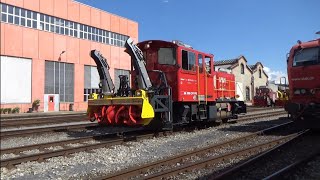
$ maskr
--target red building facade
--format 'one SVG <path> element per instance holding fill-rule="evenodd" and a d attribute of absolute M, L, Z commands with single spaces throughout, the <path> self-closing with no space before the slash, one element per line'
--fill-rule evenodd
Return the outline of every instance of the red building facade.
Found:
<path fill-rule="evenodd" d="M 87 106 L 87 95 L 93 92 L 97 91 L 99 79 L 96 71 L 95 64 L 89 55 L 90 50 L 95 49 L 99 50 L 106 58 L 111 68 L 110 73 L 115 82 L 117 75 L 129 72 L 131 66 L 130 58 L 124 51 L 124 42 L 129 37 L 133 38 L 135 42 L 138 42 L 138 23 L 127 19 L 80 3 L 72 0 L 0 0 L 1 6 L 1 108 L 8 108 L 19 107 L 21 112 L 26 112 L 31 107 L 34 100 L 40 99 L 40 111 L 59 111 L 68 110 L 71 103 L 74 110 L 79 111 L 86 110 Z"/>

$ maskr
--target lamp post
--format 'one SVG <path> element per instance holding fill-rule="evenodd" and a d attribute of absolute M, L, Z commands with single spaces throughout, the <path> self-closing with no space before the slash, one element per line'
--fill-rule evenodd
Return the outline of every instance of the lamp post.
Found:
<path fill-rule="evenodd" d="M 59 63 L 58 67 L 59 69 L 58 73 L 59 71 L 59 97 L 60 95 L 60 91 L 61 93 L 60 88 L 61 88 L 60 85 L 60 72 L 61 74 L 60 70 L 60 66 L 61 62 L 60 64 L 61 60 L 61 55 L 65 53 L 66 51 L 63 50 L 59 55 L 58 61 L 59 61 L 58 65 Z M 59 104 L 60 104 L 60 100 L 59 99 Z M 59 111 L 60 109 L 60 105 L 59 106 Z"/>
<path fill-rule="evenodd" d="M 62 51 L 59 56 L 58 61 L 61 61 L 61 55 L 65 53 L 67 51 Z"/>

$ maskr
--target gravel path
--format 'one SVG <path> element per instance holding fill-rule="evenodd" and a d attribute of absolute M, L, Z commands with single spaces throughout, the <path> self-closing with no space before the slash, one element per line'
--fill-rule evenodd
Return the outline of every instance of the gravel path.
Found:
<path fill-rule="evenodd" d="M 193 132 L 183 132 L 170 136 L 150 139 L 137 142 L 130 142 L 125 145 L 120 145 L 109 148 L 103 148 L 92 150 L 93 153 L 82 152 L 74 154 L 72 157 L 61 157 L 51 158 L 44 162 L 30 162 L 18 165 L 13 169 L 9 170 L 5 168 L 1 168 L 1 179 L 74 179 L 85 178 L 85 179 L 99 175 L 117 171 L 127 167 L 146 163 L 158 160 L 197 148 L 203 147 L 223 141 L 245 135 L 251 132 L 260 130 L 273 125 L 288 121 L 284 118 L 279 120 L 273 120 L 284 116 L 277 116 L 279 117 L 266 118 L 258 120 L 254 120 L 247 122 L 240 122 L 236 124 L 230 124 L 214 127 Z M 44 137 L 39 137 L 38 141 L 43 141 L 43 138 L 53 138 L 49 136 Z M 50 140 L 57 140 L 56 137 Z M 29 139 L 29 141 L 34 141 L 33 139 Z M 65 134 L 64 136 L 69 136 Z M 12 141 L 11 143 L 16 143 Z"/>

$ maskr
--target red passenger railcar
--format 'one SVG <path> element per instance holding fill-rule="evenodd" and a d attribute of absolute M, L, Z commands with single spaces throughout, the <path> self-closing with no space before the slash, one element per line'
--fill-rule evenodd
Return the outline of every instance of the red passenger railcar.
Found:
<path fill-rule="evenodd" d="M 311 127 L 320 127 L 320 39 L 316 39 L 311 41 L 302 43 L 299 41 L 296 45 L 291 48 L 287 62 L 288 64 L 288 73 L 290 94 L 289 103 L 284 107 L 296 122 L 301 122 Z"/>

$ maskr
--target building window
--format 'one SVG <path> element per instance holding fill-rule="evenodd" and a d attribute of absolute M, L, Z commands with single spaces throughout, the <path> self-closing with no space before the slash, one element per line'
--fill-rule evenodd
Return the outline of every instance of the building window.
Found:
<path fill-rule="evenodd" d="M 1 21 L 4 22 L 22 26 L 33 28 L 37 28 L 37 13 L 32 11 L 23 9 L 18 7 L 13 7 L 15 6 L 8 5 L 1 3 Z"/>
<path fill-rule="evenodd" d="M 259 70 L 259 78 L 261 78 L 261 77 L 262 72 L 260 68 Z"/>
<path fill-rule="evenodd" d="M 74 65 L 69 63 L 56 62 L 52 61 L 45 61 L 45 94 L 59 94 L 60 100 L 60 102 L 73 102 L 74 100 Z"/>
<path fill-rule="evenodd" d="M 250 101 L 250 88 L 248 87 L 246 87 L 246 100 L 249 101 Z"/>
<path fill-rule="evenodd" d="M 170 65 L 175 65 L 176 63 L 176 56 L 175 52 L 176 52 L 175 48 L 159 48 L 158 53 L 158 62 L 159 64 Z M 144 56 L 145 57 L 147 57 L 145 53 Z"/>
<path fill-rule="evenodd" d="M 244 64 L 242 62 L 240 66 L 241 68 L 241 74 L 244 74 Z"/>
<path fill-rule="evenodd" d="M 1 22 L 9 23 L 19 25 L 36 29 L 55 33 L 63 35 L 71 36 L 77 38 L 86 39 L 91 41 L 95 41 L 101 43 L 108 44 L 116 46 L 124 47 L 125 42 L 128 38 L 128 36 L 116 33 L 93 27 L 78 23 L 63 19 L 40 13 L 9 5 L 0 3 L 1 15 Z"/>
<path fill-rule="evenodd" d="M 191 71 L 195 71 L 195 53 L 183 50 L 182 51 L 182 69 Z"/>
<path fill-rule="evenodd" d="M 101 88 L 99 88 L 100 78 L 98 72 L 97 67 L 93 66 L 89 66 L 85 65 L 84 68 L 84 100 L 85 102 L 88 101 L 88 96 L 92 93 L 99 93 L 101 92 Z"/>

